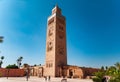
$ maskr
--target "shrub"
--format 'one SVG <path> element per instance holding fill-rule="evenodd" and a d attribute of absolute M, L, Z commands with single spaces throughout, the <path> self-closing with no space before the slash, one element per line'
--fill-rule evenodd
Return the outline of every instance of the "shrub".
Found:
<path fill-rule="evenodd" d="M 93 81 L 94 82 L 102 82 L 102 79 L 97 77 L 92 79 Z"/>

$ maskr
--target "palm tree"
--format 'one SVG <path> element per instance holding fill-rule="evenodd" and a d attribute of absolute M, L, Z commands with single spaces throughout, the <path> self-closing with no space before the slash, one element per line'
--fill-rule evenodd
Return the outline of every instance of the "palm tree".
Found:
<path fill-rule="evenodd" d="M 3 37 L 1 35 L 0 37 L 0 43 L 4 42 L 3 41 Z"/>
<path fill-rule="evenodd" d="M 1 66 L 3 63 L 0 59 L 0 69 L 1 67 Z"/>
<path fill-rule="evenodd" d="M 101 68 L 101 71 L 105 71 L 105 69 L 103 65 Z"/>
<path fill-rule="evenodd" d="M 1 35 L 0 37 L 0 43 L 4 42 L 3 41 L 3 37 Z"/>
<path fill-rule="evenodd" d="M 5 59 L 4 58 L 4 56 L 1 56 L 1 60 Z"/>
<path fill-rule="evenodd" d="M 17 64 L 20 69 L 21 63 L 21 62 L 23 58 L 21 55 L 17 60 Z"/>
<path fill-rule="evenodd" d="M 108 67 L 108 66 L 105 67 L 107 71 Z"/>
<path fill-rule="evenodd" d="M 3 61 L 2 61 L 4 58 L 4 56 L 1 56 L 0 61 L 0 67 L 1 69 L 1 65 L 3 64 Z M 3 37 L 1 35 L 0 37 L 0 43 L 4 42 L 3 41 Z"/>
<path fill-rule="evenodd" d="M 18 58 L 21 60 L 24 58 L 22 56 Z"/>
<path fill-rule="evenodd" d="M 1 56 L 0 61 L 0 69 L 3 63 L 4 56 Z"/>

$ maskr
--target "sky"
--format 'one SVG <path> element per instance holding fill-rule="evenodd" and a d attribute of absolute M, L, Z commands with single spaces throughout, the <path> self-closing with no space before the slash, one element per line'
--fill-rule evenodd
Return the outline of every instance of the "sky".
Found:
<path fill-rule="evenodd" d="M 4 42 L 0 44 L 0 56 L 5 56 L 5 58 L 3 61 L 3 67 L 7 66 L 9 64 L 16 64 L 16 61 L 18 57 L 22 56 L 23 58 L 22 63 L 27 63 L 31 65 L 37 64 L 37 65 L 41 64 L 44 65 L 45 63 L 46 40 L 47 24 L 47 19 L 51 14 L 52 9 L 53 9 L 56 4 L 62 9 L 62 14 L 66 17 L 66 21 L 67 47 L 67 52 L 68 64 L 71 65 L 75 65 L 79 66 L 94 67 L 109 66 L 113 65 L 117 62 L 120 62 L 120 4 L 120 0 L 0 0 L 0 36 L 4 36 Z"/>

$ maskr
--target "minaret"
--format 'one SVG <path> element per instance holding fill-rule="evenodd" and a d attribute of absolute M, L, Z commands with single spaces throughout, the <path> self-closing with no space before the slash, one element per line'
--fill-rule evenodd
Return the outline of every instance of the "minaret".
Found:
<path fill-rule="evenodd" d="M 56 5 L 52 10 L 52 14 L 49 18 L 48 16 L 47 25 L 47 32 L 46 47 L 46 56 L 45 71 L 45 75 L 48 76 L 52 76 L 56 77 L 61 75 L 60 72 L 61 74 L 61 70 L 60 70 L 62 67 L 67 65 L 67 55 L 66 40 L 66 23 L 65 18 L 62 14 L 61 9 Z"/>

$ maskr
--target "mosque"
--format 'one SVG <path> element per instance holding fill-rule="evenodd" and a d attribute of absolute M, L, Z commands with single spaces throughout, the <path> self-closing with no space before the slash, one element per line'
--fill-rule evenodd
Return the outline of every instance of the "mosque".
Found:
<path fill-rule="evenodd" d="M 65 16 L 62 15 L 62 12 L 60 8 L 56 5 L 52 10 L 52 12 L 51 16 L 48 17 L 47 22 L 47 29 L 46 46 L 46 54 L 45 65 L 39 66 L 31 66 L 32 70 L 31 68 L 31 75 L 34 76 L 38 76 L 40 77 L 45 76 L 58 77 L 62 77 L 79 78 L 86 78 L 88 76 L 92 76 L 94 72 L 96 72 L 99 70 L 95 68 L 88 68 L 71 65 L 68 65 L 67 62 L 67 54 L 66 37 L 66 20 Z"/>

